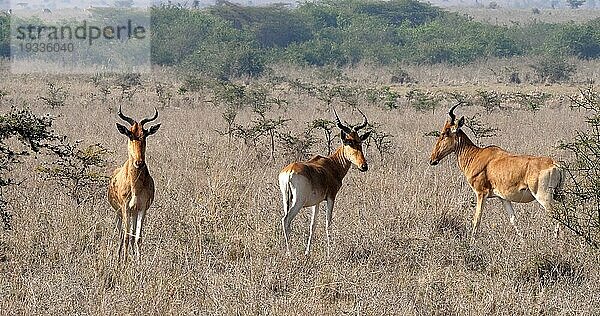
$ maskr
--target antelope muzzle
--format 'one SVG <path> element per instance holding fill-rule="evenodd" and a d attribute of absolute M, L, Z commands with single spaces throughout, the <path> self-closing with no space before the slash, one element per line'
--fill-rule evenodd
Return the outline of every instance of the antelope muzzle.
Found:
<path fill-rule="evenodd" d="M 139 169 L 145 166 L 145 161 L 141 160 L 137 160 L 133 162 L 134 167 L 137 169 Z"/>
<path fill-rule="evenodd" d="M 366 172 L 368 169 L 368 164 L 366 163 L 361 164 L 359 167 L 358 165 L 358 169 L 362 172 Z"/>

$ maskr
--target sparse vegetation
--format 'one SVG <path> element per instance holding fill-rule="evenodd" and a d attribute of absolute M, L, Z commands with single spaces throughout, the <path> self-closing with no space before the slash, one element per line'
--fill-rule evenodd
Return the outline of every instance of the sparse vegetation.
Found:
<path fill-rule="evenodd" d="M 561 201 L 560 206 L 554 215 L 563 225 L 584 239 L 587 243 L 600 250 L 600 127 L 600 93 L 591 85 L 586 89 L 582 89 L 578 95 L 571 97 L 572 107 L 586 112 L 586 129 L 577 131 L 574 139 L 562 142 L 559 147 L 573 154 L 573 159 L 564 163 L 566 175 L 564 186 L 561 192 Z"/>
<path fill-rule="evenodd" d="M 544 83 L 553 83 L 557 82 L 568 81 L 576 70 L 575 66 L 567 62 L 564 58 L 554 56 L 550 56 L 541 58 L 536 64 L 531 65 L 535 72 L 538 78 L 539 82 Z"/>
<path fill-rule="evenodd" d="M 550 94 L 542 92 L 526 93 L 522 93 L 518 92 L 514 94 L 513 93 L 512 97 L 518 105 L 519 104 L 522 108 L 534 111 L 539 110 L 551 96 Z"/>
<path fill-rule="evenodd" d="M 67 97 L 67 93 L 65 91 L 63 87 L 56 86 L 54 83 L 48 83 L 48 96 L 41 96 L 40 99 L 42 100 L 52 109 L 63 106 Z"/>
<path fill-rule="evenodd" d="M 368 147 L 371 143 L 374 144 L 379 154 L 380 160 L 383 161 L 387 157 L 393 155 L 393 143 L 391 139 L 395 136 L 383 130 L 379 124 L 373 123 L 369 123 L 369 129 L 371 133 L 367 142 Z"/>
<path fill-rule="evenodd" d="M 104 196 L 104 190 L 108 183 L 108 176 L 103 173 L 103 169 L 107 166 L 106 158 L 108 152 L 102 145 L 98 144 L 90 145 L 84 148 L 80 148 L 79 141 L 72 144 L 63 140 L 58 144 L 49 146 L 49 150 L 56 156 L 55 160 L 47 164 L 44 164 L 38 167 L 38 171 L 43 174 L 45 180 L 58 182 L 78 206 L 91 198 L 96 203 L 103 200 Z"/>
<path fill-rule="evenodd" d="M 132 101 L 133 98 L 138 89 L 142 86 L 142 82 L 141 75 L 137 73 L 129 73 L 118 76 L 115 81 L 115 85 L 119 87 L 121 91 L 121 101 L 125 100 Z"/>
<path fill-rule="evenodd" d="M 0 284 L 10 284 L 12 291 L 2 293 L 3 309 L 35 314 L 47 311 L 34 296 L 54 302 L 53 311 L 75 314 L 75 306 L 106 312 L 169 313 L 184 314 L 192 311 L 251 314 L 270 309 L 277 314 L 335 314 L 350 311 L 365 313 L 417 314 L 450 311 L 463 315 L 495 305 L 497 314 L 526 313 L 534 308 L 533 300 L 560 312 L 575 307 L 592 313 L 599 308 L 595 300 L 582 299 L 587 289 L 595 289 L 598 283 L 597 255 L 568 230 L 556 241 L 545 228 L 553 225 L 537 205 L 515 205 L 519 225 L 526 238 L 518 243 L 509 222 L 492 200 L 476 244 L 470 246 L 466 237 L 472 212 L 472 194 L 450 160 L 433 174 L 427 163 L 431 141 L 418 135 L 441 126 L 446 118 L 445 103 L 459 99 L 470 100 L 477 95 L 473 88 L 456 88 L 456 98 L 437 91 L 426 79 L 416 87 L 443 98 L 435 112 L 418 110 L 408 103 L 406 92 L 390 86 L 388 93 L 397 93 L 396 108 L 384 106 L 384 97 L 371 102 L 363 92 L 369 89 L 384 91 L 387 83 L 354 85 L 361 74 L 343 71 L 349 80 L 326 84 L 318 73 L 312 80 L 308 72 L 277 71 L 285 80 L 251 80 L 247 83 L 202 81 L 182 94 L 174 94 L 159 118 L 166 132 L 149 141 L 147 160 L 156 183 L 156 199 L 147 214 L 141 263 L 116 269 L 118 240 L 114 227 L 114 213 L 104 198 L 104 180 L 123 158 L 123 140 L 114 127 L 114 113 L 106 112 L 106 104 L 120 104 L 121 93 L 107 94 L 107 100 L 80 91 L 98 91 L 93 81 L 82 82 L 66 78 L 55 82 L 71 95 L 82 95 L 87 106 L 83 112 L 71 101 L 53 110 L 58 118 L 52 128 L 72 139 L 84 139 L 82 145 L 73 147 L 73 153 L 84 152 L 88 144 L 99 144 L 110 153 L 100 155 L 110 166 L 90 164 L 88 170 L 98 182 L 83 186 L 79 201 L 70 196 L 71 181 L 44 181 L 46 175 L 35 171 L 40 165 L 56 171 L 57 155 L 38 155 L 38 160 L 26 159 L 9 173 L 20 185 L 2 188 L 12 229 L 0 235 Z M 326 153 L 340 144 L 332 125 L 328 102 L 349 122 L 361 118 L 352 108 L 356 104 L 377 126 L 364 148 L 370 171 L 362 173 L 351 170 L 337 199 L 331 254 L 327 259 L 323 224 L 318 224 L 311 258 L 286 257 L 280 228 L 281 200 L 276 173 L 291 161 Z M 492 132 L 482 143 L 501 145 L 522 153 L 554 152 L 551 144 L 570 137 L 584 116 L 564 106 L 542 106 L 534 113 L 514 104 L 515 110 L 506 110 L 513 101 L 502 99 L 503 109 L 489 112 L 475 103 L 461 107 L 467 119 L 475 116 L 484 127 L 500 128 L 502 133 Z M 25 87 L 43 87 L 36 92 L 45 96 L 44 78 L 26 76 L 0 81 L 10 103 L 37 102 L 36 93 L 19 93 Z M 287 121 L 275 129 L 272 155 L 269 133 L 263 133 L 256 146 L 231 133 L 238 125 L 248 130 L 262 120 L 260 112 L 266 120 L 283 118 Z M 130 107 L 143 114 L 154 105 L 140 97 L 149 96 L 159 105 L 153 78 L 141 77 Z M 167 92 L 185 86 L 186 78 L 174 80 L 163 72 L 156 75 Z M 292 246 L 302 248 L 304 236 L 294 227 Z M 559 102 L 566 93 L 553 90 L 546 102 Z M 302 211 L 297 220 L 304 228 L 308 212 Z M 531 122 L 540 122 L 536 134 L 531 136 Z M 72 158 L 76 166 L 81 166 L 78 153 Z M 40 278 L 47 280 L 47 286 L 37 286 Z M 533 259 L 532 253 L 540 253 L 543 259 Z M 119 77 L 106 77 L 113 85 Z M 305 88 L 296 88 L 289 83 L 294 81 Z M 90 153 L 104 153 L 96 146 Z M 540 85 L 539 91 L 554 88 Z M 372 72 L 368 78 L 383 77 Z M 168 285 L 172 292 L 159 290 Z M 491 298 L 480 293 L 495 293 Z"/>
<path fill-rule="evenodd" d="M 159 102 L 161 105 L 161 109 L 163 109 L 169 106 L 173 97 L 173 93 L 169 91 L 165 84 L 159 83 L 158 82 L 155 86 L 155 90 L 158 97 Z"/>
<path fill-rule="evenodd" d="M 0 78 L 0 159 L 0 313 L 24 314 L 297 315 L 594 315 L 600 313 L 600 259 L 597 246 L 597 91 L 586 83 L 598 81 L 599 60 L 564 50 L 555 52 L 575 67 L 559 82 L 537 78 L 538 70 L 531 67 L 545 61 L 536 54 L 555 43 L 564 48 L 563 26 L 544 22 L 496 27 L 430 7 L 422 2 L 398 0 L 384 3 L 357 1 L 303 3 L 296 8 L 272 7 L 250 9 L 222 2 L 217 8 L 190 10 L 172 5 L 155 8 L 157 32 L 152 55 L 158 65 L 152 74 L 76 76 L 7 75 Z M 465 131 L 485 145 L 498 145 L 517 153 L 551 156 L 563 161 L 569 173 L 555 217 L 569 228 L 553 239 L 553 220 L 536 204 L 514 204 L 523 240 L 518 237 L 498 202 L 490 198 L 476 243 L 468 240 L 474 203 L 473 195 L 451 156 L 434 170 L 427 163 L 434 140 L 420 135 L 439 129 L 447 118 L 447 107 L 458 102 L 467 121 Z M 276 173 L 292 161 L 330 153 L 341 143 L 332 120 L 331 106 L 347 121 L 358 122 L 360 108 L 375 126 L 363 149 L 370 168 L 366 173 L 350 169 L 336 200 L 331 254 L 327 257 L 322 208 L 319 212 L 311 257 L 287 256 L 281 229 L 282 206 Z M 105 199 L 105 180 L 125 157 L 125 140 L 115 129 L 116 110 L 124 101 L 134 116 L 160 106 L 161 134 L 148 141 L 147 161 L 156 185 L 156 197 L 146 217 L 141 261 L 117 267 L 118 234 L 114 226 L 114 212 Z M 302 210 L 297 217 L 291 244 L 298 255 L 305 242 L 309 211 Z M 51 108 L 40 97 L 47 97 L 50 81 L 67 95 L 65 103 Z M 582 22 L 583 38 L 597 35 L 596 22 Z M 562 11 L 546 9 L 539 15 L 551 13 L 558 18 Z M 24 111 L 11 105 L 33 105 Z M 66 136 L 62 145 L 54 133 Z M 54 119 L 40 114 L 51 110 Z"/>
<path fill-rule="evenodd" d="M 497 91 L 491 90 L 485 90 L 481 89 L 477 91 L 477 100 L 476 104 L 480 105 L 488 112 L 492 112 L 492 111 L 500 109 L 504 96 Z"/>
<path fill-rule="evenodd" d="M 499 132 L 499 128 L 491 127 L 481 121 L 480 115 L 476 114 L 476 115 L 465 118 L 465 127 L 469 129 L 474 135 L 475 139 L 479 140 L 482 138 L 487 138 L 497 136 L 498 132 Z"/>
<path fill-rule="evenodd" d="M 9 205 L 4 194 L 4 187 L 19 184 L 8 174 L 14 171 L 15 166 L 22 162 L 24 158 L 32 152 L 37 152 L 41 149 L 46 147 L 58 137 L 51 130 L 53 119 L 47 116 L 43 117 L 37 116 L 28 109 L 18 109 L 12 106 L 9 112 L 0 115 L 0 218 L 3 224 L 4 230 L 10 230 L 12 226 L 12 221 L 13 213 L 8 209 Z M 11 140 L 16 140 L 18 144 L 14 144 Z"/>
<path fill-rule="evenodd" d="M 411 106 L 415 108 L 418 111 L 430 111 L 432 112 L 439 106 L 441 99 L 438 95 L 429 91 L 423 91 L 419 89 L 413 89 L 407 92 L 406 96 Z"/>
<path fill-rule="evenodd" d="M 336 128 L 334 122 L 326 119 L 316 119 L 309 123 L 309 130 L 321 130 L 325 139 L 325 142 L 327 151 L 327 155 L 331 154 L 333 150 L 334 134 L 334 128 Z"/>

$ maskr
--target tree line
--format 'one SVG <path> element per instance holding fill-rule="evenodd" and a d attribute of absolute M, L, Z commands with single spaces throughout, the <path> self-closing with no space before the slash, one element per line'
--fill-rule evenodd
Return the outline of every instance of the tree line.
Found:
<path fill-rule="evenodd" d="M 585 59 L 600 58 L 600 18 L 583 23 L 550 23 L 538 22 L 527 25 L 497 26 L 475 21 L 469 17 L 414 0 L 370 1 L 348 0 L 326 0 L 305 3 L 292 7 L 281 4 L 261 7 L 243 6 L 224 1 L 204 9 L 187 8 L 179 5 L 165 4 L 152 8 L 152 62 L 157 65 L 178 66 L 188 71 L 204 74 L 213 78 L 226 79 L 239 76 L 259 76 L 271 62 L 321 66 L 325 65 L 344 66 L 366 61 L 384 65 L 401 63 L 433 64 L 438 63 L 465 64 L 490 57 L 539 56 L 575 57 Z M 9 16 L 1 16 L 0 21 L 0 56 L 10 56 L 9 29 Z"/>
<path fill-rule="evenodd" d="M 163 5 L 152 9 L 154 35 L 152 57 L 155 63 L 161 65 L 183 65 L 184 69 L 222 79 L 244 75 L 259 76 L 267 64 L 274 62 L 321 66 L 326 65 L 344 66 L 366 61 L 386 65 L 398 63 L 438 63 L 465 64 L 484 58 L 536 55 L 594 59 L 600 57 L 600 18 L 581 24 L 572 23 L 560 24 L 538 22 L 530 25 L 497 26 L 475 21 L 468 17 L 413 0 L 373 1 L 342 0 L 305 3 L 293 8 L 282 5 L 259 7 L 247 7 L 226 2 L 201 10 L 190 9 L 174 5 Z"/>

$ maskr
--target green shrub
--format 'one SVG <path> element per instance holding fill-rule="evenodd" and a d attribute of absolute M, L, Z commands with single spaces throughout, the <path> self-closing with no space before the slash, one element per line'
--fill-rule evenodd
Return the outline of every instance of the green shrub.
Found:
<path fill-rule="evenodd" d="M 406 97 L 409 101 L 410 105 L 418 111 L 433 111 L 439 106 L 442 99 L 439 95 L 437 95 L 433 92 L 428 91 L 424 91 L 417 89 L 412 89 L 406 93 Z"/>
<path fill-rule="evenodd" d="M 0 57 L 6 57 L 10 56 L 10 17 L 6 15 L 7 16 L 0 16 Z"/>
<path fill-rule="evenodd" d="M 359 3 L 356 10 L 357 13 L 364 13 L 370 16 L 376 17 L 382 20 L 386 23 L 398 26 L 402 24 L 407 24 L 411 26 L 423 25 L 434 20 L 442 15 L 442 11 L 438 8 L 415 0 L 395 0 L 391 1 L 357 2 Z"/>
<path fill-rule="evenodd" d="M 507 57 L 522 54 L 524 50 L 517 40 L 512 38 L 508 29 L 471 21 L 456 15 L 446 15 L 431 22 L 415 27 L 403 26 L 397 29 L 404 40 L 402 50 L 402 55 L 414 62 L 464 64 L 485 57 Z"/>
<path fill-rule="evenodd" d="M 557 56 L 543 56 L 535 63 L 531 66 L 534 70 L 537 77 L 540 82 L 547 82 L 551 83 L 564 81 L 568 81 L 574 73 L 576 69 L 575 65 L 568 63 L 564 58 Z"/>
<path fill-rule="evenodd" d="M 214 33 L 207 35 L 192 54 L 187 57 L 182 63 L 182 68 L 185 72 L 197 74 L 199 73 L 214 78 L 222 80 L 228 80 L 232 78 L 243 76 L 257 76 L 261 75 L 265 68 L 265 64 L 263 53 L 258 47 L 257 43 L 253 40 L 251 34 L 223 25 L 220 30 L 214 30 Z"/>
<path fill-rule="evenodd" d="M 367 60 L 388 66 L 399 62 L 467 64 L 481 58 L 527 55 L 575 56 L 588 59 L 600 57 L 600 19 L 581 24 L 534 23 L 523 26 L 515 25 L 510 27 L 490 25 L 413 0 L 372 1 L 342 0 L 304 3 L 295 8 L 278 5 L 251 7 L 236 5 L 225 1 L 203 10 L 189 10 L 180 6 L 164 5 L 153 9 L 153 29 L 152 54 L 153 62 L 163 65 L 181 65 L 217 78 L 226 78 L 244 75 L 256 76 L 262 72 L 267 62 L 289 62 L 300 65 L 333 66 L 353 65 Z"/>
<path fill-rule="evenodd" d="M 164 5 L 152 9 L 152 17 L 151 21 L 153 30 L 152 45 L 152 49 L 151 54 L 153 63 L 164 65 L 175 65 L 180 63 L 187 57 L 195 52 L 200 44 L 204 42 L 205 38 L 213 34 L 218 30 L 229 26 L 226 22 L 221 20 L 202 11 L 190 10 L 181 7 L 168 5 Z"/>
<path fill-rule="evenodd" d="M 306 42 L 290 45 L 287 49 L 286 56 L 287 60 L 297 64 L 304 65 L 324 66 L 329 65 L 342 66 L 347 64 L 349 60 L 340 47 L 337 42 L 326 39 L 316 38 Z"/>
<path fill-rule="evenodd" d="M 313 2 L 305 2 L 294 11 L 302 20 L 306 21 L 308 27 L 313 34 L 321 30 L 328 28 L 334 28 L 338 27 L 338 9 L 335 5 L 330 5 L 326 2 L 321 2 L 317 3 Z"/>
<path fill-rule="evenodd" d="M 484 138 L 486 138 L 498 136 L 500 129 L 488 125 L 484 123 L 480 120 L 480 116 L 481 115 L 477 114 L 473 116 L 466 117 L 465 123 L 465 127 L 469 129 L 477 140 Z"/>
<path fill-rule="evenodd" d="M 230 22 L 234 28 L 251 30 L 260 46 L 265 48 L 276 47 L 284 47 L 292 43 L 301 42 L 305 41 L 311 38 L 312 34 L 307 21 L 287 7 L 281 5 L 263 6 L 240 6 L 224 3 L 224 4 L 211 7 L 208 11 L 211 14 Z"/>
<path fill-rule="evenodd" d="M 591 59 L 600 57 L 600 20 L 595 20 L 581 25 L 570 23 L 565 25 L 551 37 L 548 46 L 551 47 L 550 51 L 576 56 L 583 59 Z"/>

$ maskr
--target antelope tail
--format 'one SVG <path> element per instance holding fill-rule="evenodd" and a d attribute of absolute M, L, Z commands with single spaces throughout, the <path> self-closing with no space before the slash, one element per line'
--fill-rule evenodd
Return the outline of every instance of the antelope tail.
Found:
<path fill-rule="evenodd" d="M 292 202 L 293 198 L 292 192 L 290 184 L 290 181 L 288 180 L 286 185 L 286 189 L 287 197 L 286 195 L 287 200 L 286 207 L 286 214 L 289 212 L 290 206 Z"/>
<path fill-rule="evenodd" d="M 284 214 L 285 215 L 289 212 L 290 206 L 292 202 L 293 196 L 290 184 L 291 182 L 291 174 L 281 174 L 279 178 L 279 182 L 283 200 Z"/>
<path fill-rule="evenodd" d="M 558 201 L 558 202 L 563 201 L 564 197 L 563 187 L 564 183 L 565 172 L 564 167 L 556 163 L 555 166 L 551 174 L 549 186 L 552 190 L 553 196 L 553 200 Z"/>

